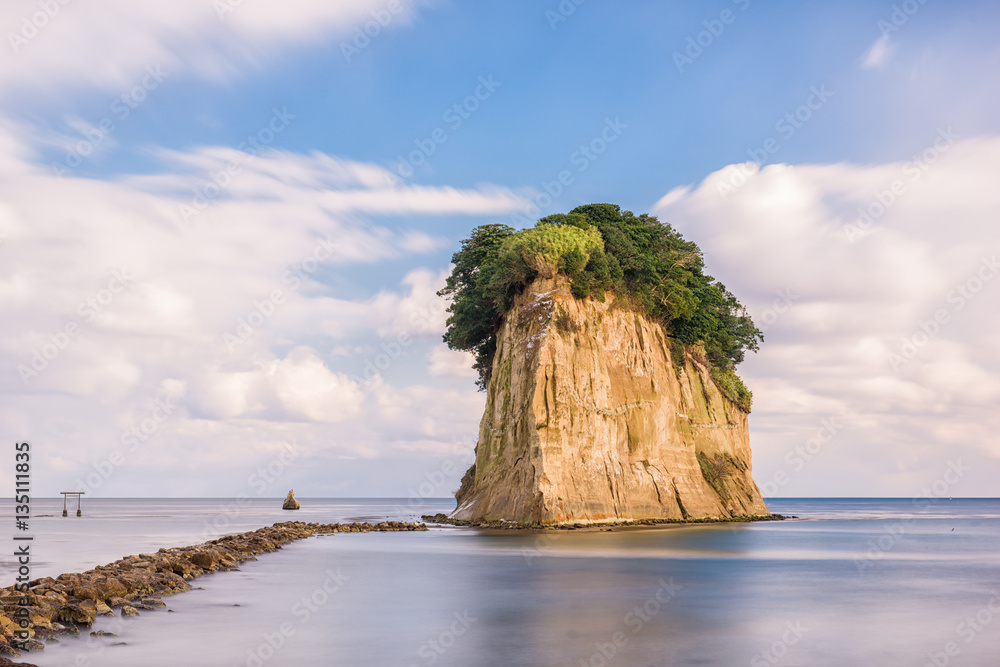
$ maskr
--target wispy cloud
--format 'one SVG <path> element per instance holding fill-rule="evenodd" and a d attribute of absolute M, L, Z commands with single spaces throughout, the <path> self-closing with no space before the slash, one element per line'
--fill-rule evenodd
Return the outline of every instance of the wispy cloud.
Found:
<path fill-rule="evenodd" d="M 896 46 L 890 42 L 889 34 L 884 34 L 875 41 L 865 54 L 862 63 L 862 67 L 866 69 L 883 69 L 893 54 Z"/>
<path fill-rule="evenodd" d="M 386 0 L 357 0 L 350 2 L 314 2 L 310 0 L 287 0 L 283 3 L 191 0 L 137 4 L 128 0 L 104 0 L 98 3 L 44 3 L 44 7 L 33 0 L 10 0 L 0 5 L 0 24 L 9 27 L 0 56 L 0 98 L 28 89 L 59 95 L 66 88 L 91 87 L 113 89 L 132 84 L 135 78 L 146 66 L 160 66 L 179 73 L 218 80 L 230 78 L 247 69 L 259 68 L 261 61 L 284 47 L 313 43 L 334 35 L 345 35 L 373 20 L 373 13 L 386 12 Z M 418 0 L 398 0 L 399 10 L 386 30 L 410 24 L 418 9 Z"/>

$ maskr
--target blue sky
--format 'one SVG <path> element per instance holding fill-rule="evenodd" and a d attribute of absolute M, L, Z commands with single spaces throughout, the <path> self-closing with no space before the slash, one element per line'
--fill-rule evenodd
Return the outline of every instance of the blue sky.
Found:
<path fill-rule="evenodd" d="M 267 494 L 405 496 L 446 464 L 450 471 L 433 495 L 449 495 L 468 461 L 482 404 L 463 357 L 441 347 L 442 303 L 434 296 L 458 242 L 477 224 L 533 218 L 601 200 L 660 215 L 702 246 L 710 268 L 768 325 L 766 346 L 741 369 L 758 399 L 751 421 L 757 481 L 792 472 L 778 495 L 914 495 L 958 457 L 976 464 L 952 495 L 995 495 L 1000 453 L 992 407 L 1000 394 L 993 295 L 985 287 L 960 310 L 947 297 L 995 251 L 998 97 L 1000 11 L 990 2 L 861 3 L 455 2 L 239 3 L 220 16 L 211 2 L 188 0 L 157 8 L 107 1 L 66 7 L 43 19 L 35 2 L 9 2 L 0 13 L 7 40 L 0 65 L 0 143 L 4 185 L 0 187 L 0 299 L 5 305 L 1 423 L 11 438 L 31 438 L 44 452 L 38 484 L 47 494 L 79 486 L 99 495 L 234 495 L 246 490 L 246 477 L 294 442 L 298 453 Z M 831 414 L 843 420 L 837 446 L 798 471 L 793 452 Z M 903 368 L 886 360 L 941 307 L 949 319 Z M 77 320 L 83 329 L 34 375 L 20 372 L 56 333 Z M 230 336 L 277 289 L 283 298 L 246 341 L 227 347 Z M 884 213 L 862 230 L 855 219 L 895 180 L 902 189 Z M 156 426 L 139 447 L 87 482 L 143 421 Z M 366 365 L 404 334 L 409 341 L 375 379 L 363 377 Z M 107 288 L 110 301 L 93 321 L 85 321 L 78 306 Z M 345 54 L 361 30 L 380 15 L 386 24 L 358 51 Z M 136 274 L 120 293 L 109 290 L 115 266 Z M 549 202 L 545 191 L 565 170 L 572 180 Z M 177 406 L 161 421 L 148 422 L 158 400 Z M 284 276 L 322 254 L 293 286 Z M 85 151 L 77 166 L 58 174 L 52 166 Z M 205 208 L 186 215 L 183 208 L 208 191 Z M 243 144 L 249 135 L 267 139 L 259 152 Z M 400 174 L 400 157 L 418 165 Z"/>
<path fill-rule="evenodd" d="M 889 160 L 924 147 L 924 129 L 961 119 L 971 135 L 995 130 L 996 119 L 987 106 L 974 104 L 989 86 L 982 76 L 997 59 L 990 46 L 998 12 L 988 3 L 930 3 L 890 35 L 896 52 L 883 69 L 858 70 L 865 53 L 881 34 L 877 21 L 891 19 L 891 5 L 847 3 L 824 7 L 783 3 L 752 4 L 636 3 L 630 8 L 586 2 L 552 30 L 539 3 L 475 3 L 427 6 L 409 26 L 389 26 L 348 62 L 341 50 L 353 35 L 339 35 L 248 66 L 227 81 L 204 80 L 162 62 L 169 79 L 114 134 L 122 149 L 87 163 L 84 171 L 102 176 L 150 168 L 144 148 L 152 145 L 184 150 L 203 145 L 234 146 L 259 127 L 274 106 L 290 109 L 297 119 L 274 146 L 297 152 L 320 151 L 389 166 L 437 127 L 446 128 L 449 137 L 414 178 L 418 182 L 469 186 L 482 182 L 536 185 L 563 167 L 576 146 L 591 139 L 606 117 L 619 117 L 630 126 L 628 136 L 573 188 L 589 195 L 600 188 L 638 208 L 651 205 L 662 193 L 662 181 L 693 182 L 721 166 L 746 159 L 748 151 L 776 134 L 775 123 L 807 100 L 812 86 L 825 86 L 834 94 L 827 107 L 783 145 L 771 162 L 869 162 Z M 61 128 L 68 111 L 85 119 L 107 116 L 111 96 L 104 90 L 82 87 L 57 93 L 63 104 L 53 104 L 51 91 L 28 91 L 28 100 L 19 99 L 19 116 L 53 128 Z M 474 92 L 480 76 L 491 76 L 502 85 L 456 130 L 442 120 L 445 111 Z M 723 11 L 732 11 L 733 21 L 681 72 L 673 59 Z"/>

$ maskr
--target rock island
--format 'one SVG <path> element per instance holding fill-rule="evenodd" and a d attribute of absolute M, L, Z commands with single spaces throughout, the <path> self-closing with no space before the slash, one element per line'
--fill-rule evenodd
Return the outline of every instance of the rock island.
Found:
<path fill-rule="evenodd" d="M 608 204 L 595 204 L 544 218 L 533 228 L 517 231 L 503 224 L 478 227 L 454 257 L 455 268 L 441 294 L 452 298 L 446 341 L 452 348 L 472 351 L 487 398 L 473 464 L 462 481 L 452 519 L 477 522 L 506 521 L 527 524 L 595 523 L 652 520 L 762 519 L 771 517 L 753 480 L 748 425 L 751 394 L 734 371 L 746 350 L 755 350 L 762 336 L 733 294 L 705 272 L 700 249 L 652 216 L 637 216 Z"/>

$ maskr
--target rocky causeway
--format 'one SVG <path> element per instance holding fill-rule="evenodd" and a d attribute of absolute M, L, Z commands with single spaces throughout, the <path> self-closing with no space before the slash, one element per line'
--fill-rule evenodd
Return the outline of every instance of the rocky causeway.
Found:
<path fill-rule="evenodd" d="M 137 616 L 144 611 L 155 611 L 166 606 L 161 598 L 190 590 L 189 581 L 210 573 L 235 569 L 242 563 L 255 560 L 258 555 L 275 551 L 293 541 L 321 534 L 414 531 L 427 531 L 426 525 L 396 521 L 376 523 L 363 522 L 326 524 L 299 522 L 282 522 L 245 533 L 230 535 L 193 546 L 160 549 L 156 552 L 127 556 L 112 563 L 79 573 L 71 573 L 31 580 L 26 593 L 11 586 L 0 589 L 0 598 L 3 608 L 0 618 L 0 667 L 12 665 L 32 666 L 27 663 L 11 662 L 10 657 L 18 657 L 23 650 L 33 651 L 43 649 L 46 641 L 86 633 L 101 636 L 100 632 L 89 631 L 98 616 Z M 23 640 L 15 633 L 26 630 L 28 639 Z"/>

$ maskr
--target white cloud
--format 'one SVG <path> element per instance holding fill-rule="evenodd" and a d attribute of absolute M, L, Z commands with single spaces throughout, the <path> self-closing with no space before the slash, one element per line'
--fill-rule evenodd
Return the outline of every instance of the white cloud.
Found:
<path fill-rule="evenodd" d="M 891 44 L 889 38 L 889 34 L 884 34 L 875 41 L 865 54 L 862 67 L 866 69 L 882 69 L 891 57 L 895 49 L 895 45 Z"/>
<path fill-rule="evenodd" d="M 936 478 L 949 455 L 979 462 L 981 471 L 1000 472 L 1000 444 L 990 433 L 1000 429 L 1000 419 L 994 409 L 999 393 L 1000 312 L 994 306 L 1000 293 L 1000 278 L 993 268 L 1000 251 L 1000 229 L 994 224 L 1000 193 L 994 185 L 1000 173 L 1000 138 L 981 137 L 930 146 L 921 161 L 873 165 L 771 165 L 748 173 L 746 183 L 732 190 L 733 165 L 710 175 L 698 187 L 673 189 L 652 211 L 703 247 L 710 272 L 735 292 L 766 331 L 760 353 L 750 355 L 740 369 L 756 397 L 752 421 L 757 480 L 769 479 L 776 470 L 791 472 L 785 456 L 813 436 L 822 418 L 834 415 L 845 424 L 834 442 L 822 452 L 822 463 L 807 464 L 780 493 L 784 495 L 910 495 L 918 490 L 904 485 Z M 873 456 L 904 461 L 920 451 L 919 461 L 908 461 L 909 473 L 884 486 L 889 472 Z M 954 494 L 991 493 L 984 476 Z"/>
<path fill-rule="evenodd" d="M 273 378 L 274 390 L 286 408 L 313 421 L 324 422 L 337 422 L 359 412 L 364 396 L 360 388 L 345 375 L 332 373 L 312 350 L 300 347 L 295 349 L 285 359 L 271 364 L 267 371 Z"/>
<path fill-rule="evenodd" d="M 409 288 L 409 294 L 403 297 L 393 292 L 383 291 L 376 296 L 371 306 L 370 322 L 378 332 L 380 336 L 387 337 L 427 335 L 439 335 L 445 333 L 448 303 L 444 298 L 437 296 L 437 291 L 443 288 L 450 270 L 432 271 L 425 269 L 416 269 L 403 278 L 403 284 Z"/>
<path fill-rule="evenodd" d="M 434 376 L 446 376 L 474 378 L 479 376 L 473 366 L 475 358 L 472 353 L 465 351 L 452 350 L 442 343 L 433 347 L 428 356 L 428 372 Z"/>
<path fill-rule="evenodd" d="M 469 450 L 474 443 L 485 402 L 485 394 L 474 391 L 443 390 L 423 384 L 400 388 L 387 385 L 380 386 L 375 393 L 378 414 L 381 420 L 380 429 L 387 439 L 395 438 L 396 446 L 402 449 L 415 449 L 406 443 L 422 443 L 419 448 L 426 448 L 426 443 L 431 440 L 438 442 L 444 455 Z"/>
<path fill-rule="evenodd" d="M 99 2 L 58 3 L 48 17 L 41 16 L 39 3 L 33 0 L 9 0 L 0 5 L 0 24 L 6 26 L 4 48 L 0 50 L 0 90 L 9 95 L 28 88 L 58 94 L 66 87 L 91 86 L 126 91 L 139 83 L 147 66 L 160 67 L 171 76 L 186 72 L 213 80 L 233 76 L 244 70 L 259 67 L 259 63 L 282 47 L 315 43 L 335 36 L 350 41 L 351 31 L 373 20 L 372 12 L 386 12 L 386 0 L 357 0 L 350 2 L 314 2 L 310 0 L 286 0 L 282 3 L 175 0 L 168 3 L 138 3 L 127 0 L 103 0 Z M 409 24 L 417 12 L 418 2 L 399 0 L 400 12 L 382 18 L 387 32 Z M 232 11 L 218 11 L 219 7 L 230 7 Z"/>
<path fill-rule="evenodd" d="M 280 442 L 298 440 L 314 462 L 298 472 L 326 493 L 387 493 L 413 472 L 420 451 L 447 456 L 475 425 L 479 415 L 448 421 L 435 387 L 392 387 L 384 381 L 357 383 L 350 374 L 363 372 L 359 361 L 375 341 L 405 333 L 422 341 L 403 351 L 422 361 L 427 339 L 444 331 L 444 303 L 436 294 L 448 270 L 414 269 L 405 275 L 397 289 L 346 297 L 328 278 L 348 266 L 406 260 L 441 249 L 445 241 L 421 228 L 427 214 L 503 214 L 524 207 L 524 201 L 507 190 L 488 186 L 473 190 L 397 185 L 384 168 L 332 156 L 271 151 L 247 162 L 224 192 L 185 226 L 177 212 L 212 170 L 237 156 L 231 149 L 207 147 L 187 153 L 163 153 L 165 171 L 104 181 L 67 175 L 61 179 L 37 163 L 10 125 L 0 125 L 0 197 L 0 300 L 6 310 L 0 340 L 1 428 L 45 443 L 52 456 L 38 463 L 51 493 L 70 486 L 122 443 L 123 434 L 149 420 L 158 399 L 176 407 L 137 451 L 128 453 L 127 472 L 107 480 L 95 494 L 240 493 L 243 474 L 226 475 L 218 487 L 206 490 L 204 471 L 223 462 L 238 469 L 267 462 Z M 318 462 L 338 457 L 379 458 L 406 451 L 373 489 L 360 480 L 328 482 L 318 476 Z M 390 228 L 371 223 L 366 213 L 387 213 L 413 221 L 414 228 Z M 397 409 L 383 402 L 392 391 L 406 399 Z M 463 405 L 462 392 L 452 392 L 449 405 Z M 228 347 L 225 335 L 248 335 Z M 406 383 L 403 365 L 393 381 Z"/>
<path fill-rule="evenodd" d="M 405 233 L 400 241 L 400 248 L 406 252 L 419 253 L 425 253 L 437 250 L 447 245 L 447 241 L 443 239 L 433 237 L 419 231 L 411 231 Z"/>

